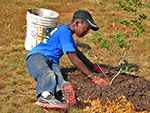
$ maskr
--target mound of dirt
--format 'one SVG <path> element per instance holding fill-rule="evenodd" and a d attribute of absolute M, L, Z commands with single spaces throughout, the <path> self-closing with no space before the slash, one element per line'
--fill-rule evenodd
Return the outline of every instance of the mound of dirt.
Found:
<path fill-rule="evenodd" d="M 68 76 L 67 79 L 71 83 L 74 88 L 76 92 L 77 97 L 82 101 L 90 99 L 96 96 L 100 97 L 101 102 L 100 100 L 101 105 L 105 105 L 106 104 L 108 99 L 111 101 L 115 101 L 119 96 L 125 96 L 127 100 L 133 104 L 135 108 L 136 111 L 150 111 L 150 81 L 147 80 L 143 77 L 122 73 L 117 76 L 114 80 L 112 84 L 107 86 L 103 86 L 97 85 L 91 82 L 92 81 L 88 78 L 78 70 L 76 70 L 71 72 L 67 71 Z M 116 75 L 113 73 L 107 73 L 107 80 L 108 78 L 111 82 L 111 79 Z M 102 74 L 102 78 L 106 79 Z M 65 70 L 64 72 L 66 72 Z"/>

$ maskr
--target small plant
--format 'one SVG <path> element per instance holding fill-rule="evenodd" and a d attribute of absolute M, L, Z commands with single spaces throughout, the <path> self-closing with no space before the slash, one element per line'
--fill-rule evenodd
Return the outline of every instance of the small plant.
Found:
<path fill-rule="evenodd" d="M 93 43 L 96 45 L 100 43 L 102 39 L 100 36 L 102 35 L 99 33 L 92 33 L 98 37 L 99 37 L 101 38 L 96 38 L 89 41 Z"/>
<path fill-rule="evenodd" d="M 90 78 L 92 78 L 95 74 L 96 73 L 93 73 L 87 76 Z"/>
<path fill-rule="evenodd" d="M 109 50 L 109 52 L 118 56 L 118 59 L 123 61 L 125 60 L 124 56 L 125 58 L 124 54 L 125 55 L 130 47 L 129 39 L 129 35 L 128 34 L 124 34 L 118 33 L 115 35 L 110 35 L 106 38 L 101 38 L 101 40 L 99 41 L 95 41 L 95 39 L 89 41 L 97 45 L 99 44 L 101 47 L 101 48 Z M 120 49 L 123 50 L 123 54 L 120 50 Z M 118 48 L 117 50 L 116 52 L 116 48 Z"/>
<path fill-rule="evenodd" d="M 125 70 L 124 68 L 122 72 L 125 72 L 123 73 L 128 72 L 133 72 L 136 68 L 137 67 L 132 67 L 130 68 L 129 66 L 125 66 Z"/>

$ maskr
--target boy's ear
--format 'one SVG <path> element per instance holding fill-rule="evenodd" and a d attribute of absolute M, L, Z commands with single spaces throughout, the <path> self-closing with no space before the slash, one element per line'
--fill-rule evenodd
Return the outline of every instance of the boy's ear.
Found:
<path fill-rule="evenodd" d="M 77 27 L 81 25 L 81 20 L 77 19 L 74 23 L 75 26 Z"/>

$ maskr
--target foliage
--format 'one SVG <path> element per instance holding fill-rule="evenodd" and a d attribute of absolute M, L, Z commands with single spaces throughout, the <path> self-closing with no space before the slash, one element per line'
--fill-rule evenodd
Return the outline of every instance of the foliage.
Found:
<path fill-rule="evenodd" d="M 136 35 L 138 38 L 140 34 L 145 32 L 146 30 L 146 28 L 143 28 L 147 25 L 142 23 L 144 22 L 143 21 L 148 17 L 144 14 L 140 14 L 142 15 L 139 15 L 138 19 L 132 20 L 127 21 L 129 20 L 120 20 L 119 23 L 122 24 L 126 25 L 126 27 L 128 27 L 132 28 L 132 32 L 136 34 Z"/>
<path fill-rule="evenodd" d="M 101 35 L 101 33 L 97 33 L 93 34 L 97 37 L 94 39 L 90 40 L 90 42 L 94 43 L 96 46 L 101 45 L 101 48 L 105 48 L 109 50 L 110 50 L 110 52 L 118 56 L 118 59 L 122 61 L 122 62 L 126 61 L 126 56 L 128 53 L 129 48 L 130 50 L 131 44 L 131 39 L 135 37 L 134 35 L 136 35 L 136 37 L 139 37 L 141 33 L 145 33 L 146 29 L 146 27 L 145 29 L 146 24 L 144 24 L 144 20 L 148 17 L 144 14 L 137 15 L 135 15 L 135 19 L 127 20 L 128 19 L 123 20 L 119 20 L 119 23 L 125 26 L 126 29 L 128 29 L 128 31 L 124 33 L 118 33 L 115 35 L 110 35 L 106 38 L 102 38 Z M 120 1 L 118 1 L 118 8 L 120 8 L 124 10 L 124 11 L 131 12 L 136 12 L 137 14 L 137 7 L 142 8 L 147 6 L 144 4 L 139 0 L 126 0 L 122 2 Z M 131 71 L 135 70 L 135 68 L 134 66 L 131 70 L 127 65 L 126 67 L 123 71 L 123 72 L 127 71 Z M 113 50 L 116 50 L 113 48 L 120 48 L 116 51 Z M 120 49 L 124 51 L 121 54 Z M 118 62 L 120 62 L 119 60 Z"/>
<path fill-rule="evenodd" d="M 138 7 L 142 8 L 146 6 L 147 5 L 143 4 L 140 0 L 125 0 L 124 3 L 123 3 L 119 1 L 118 0 L 119 8 L 121 8 L 126 11 L 131 12 L 136 12 L 137 11 L 137 7 Z"/>

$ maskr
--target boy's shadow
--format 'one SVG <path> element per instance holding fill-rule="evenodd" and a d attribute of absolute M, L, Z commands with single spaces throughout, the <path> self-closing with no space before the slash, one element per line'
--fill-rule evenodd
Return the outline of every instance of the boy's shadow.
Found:
<path fill-rule="evenodd" d="M 139 66 L 135 64 L 131 63 L 127 63 L 129 62 L 125 60 L 124 63 L 120 64 L 120 65 L 115 67 L 113 66 L 103 64 L 99 64 L 100 67 L 103 67 L 111 71 L 119 71 L 121 67 L 123 71 L 126 72 L 131 72 L 138 71 L 139 70 Z"/>
<path fill-rule="evenodd" d="M 100 67 L 108 69 L 108 71 L 110 71 L 115 72 L 120 70 L 121 67 L 122 69 L 123 70 L 131 72 L 138 71 L 139 70 L 139 66 L 135 64 L 131 64 L 126 61 L 125 63 L 124 61 L 124 63 L 120 65 L 115 67 L 113 66 L 102 64 L 98 64 L 99 67 L 100 65 Z M 65 80 L 67 80 L 67 76 L 69 75 L 66 75 L 70 72 L 73 72 L 79 69 L 75 67 L 71 67 L 69 68 L 63 68 L 61 69 L 62 73 L 62 75 L 63 75 Z M 94 71 L 92 70 L 90 69 L 90 71 Z"/>
<path fill-rule="evenodd" d="M 81 43 L 77 43 L 77 47 L 84 49 L 91 49 L 91 47 L 87 44 Z"/>
<path fill-rule="evenodd" d="M 126 72 L 129 71 L 127 72 L 131 72 L 138 71 L 139 70 L 139 66 L 135 64 L 131 63 L 127 63 L 129 62 L 126 60 L 124 60 L 124 62 L 118 66 L 115 67 L 113 66 L 102 64 L 97 64 L 101 67 L 103 67 L 111 71 L 119 71 L 121 67 L 122 69 L 123 70 Z M 86 50 L 89 49 L 90 51 L 91 47 L 87 44 L 81 43 L 77 43 L 77 45 L 78 47 Z"/>

